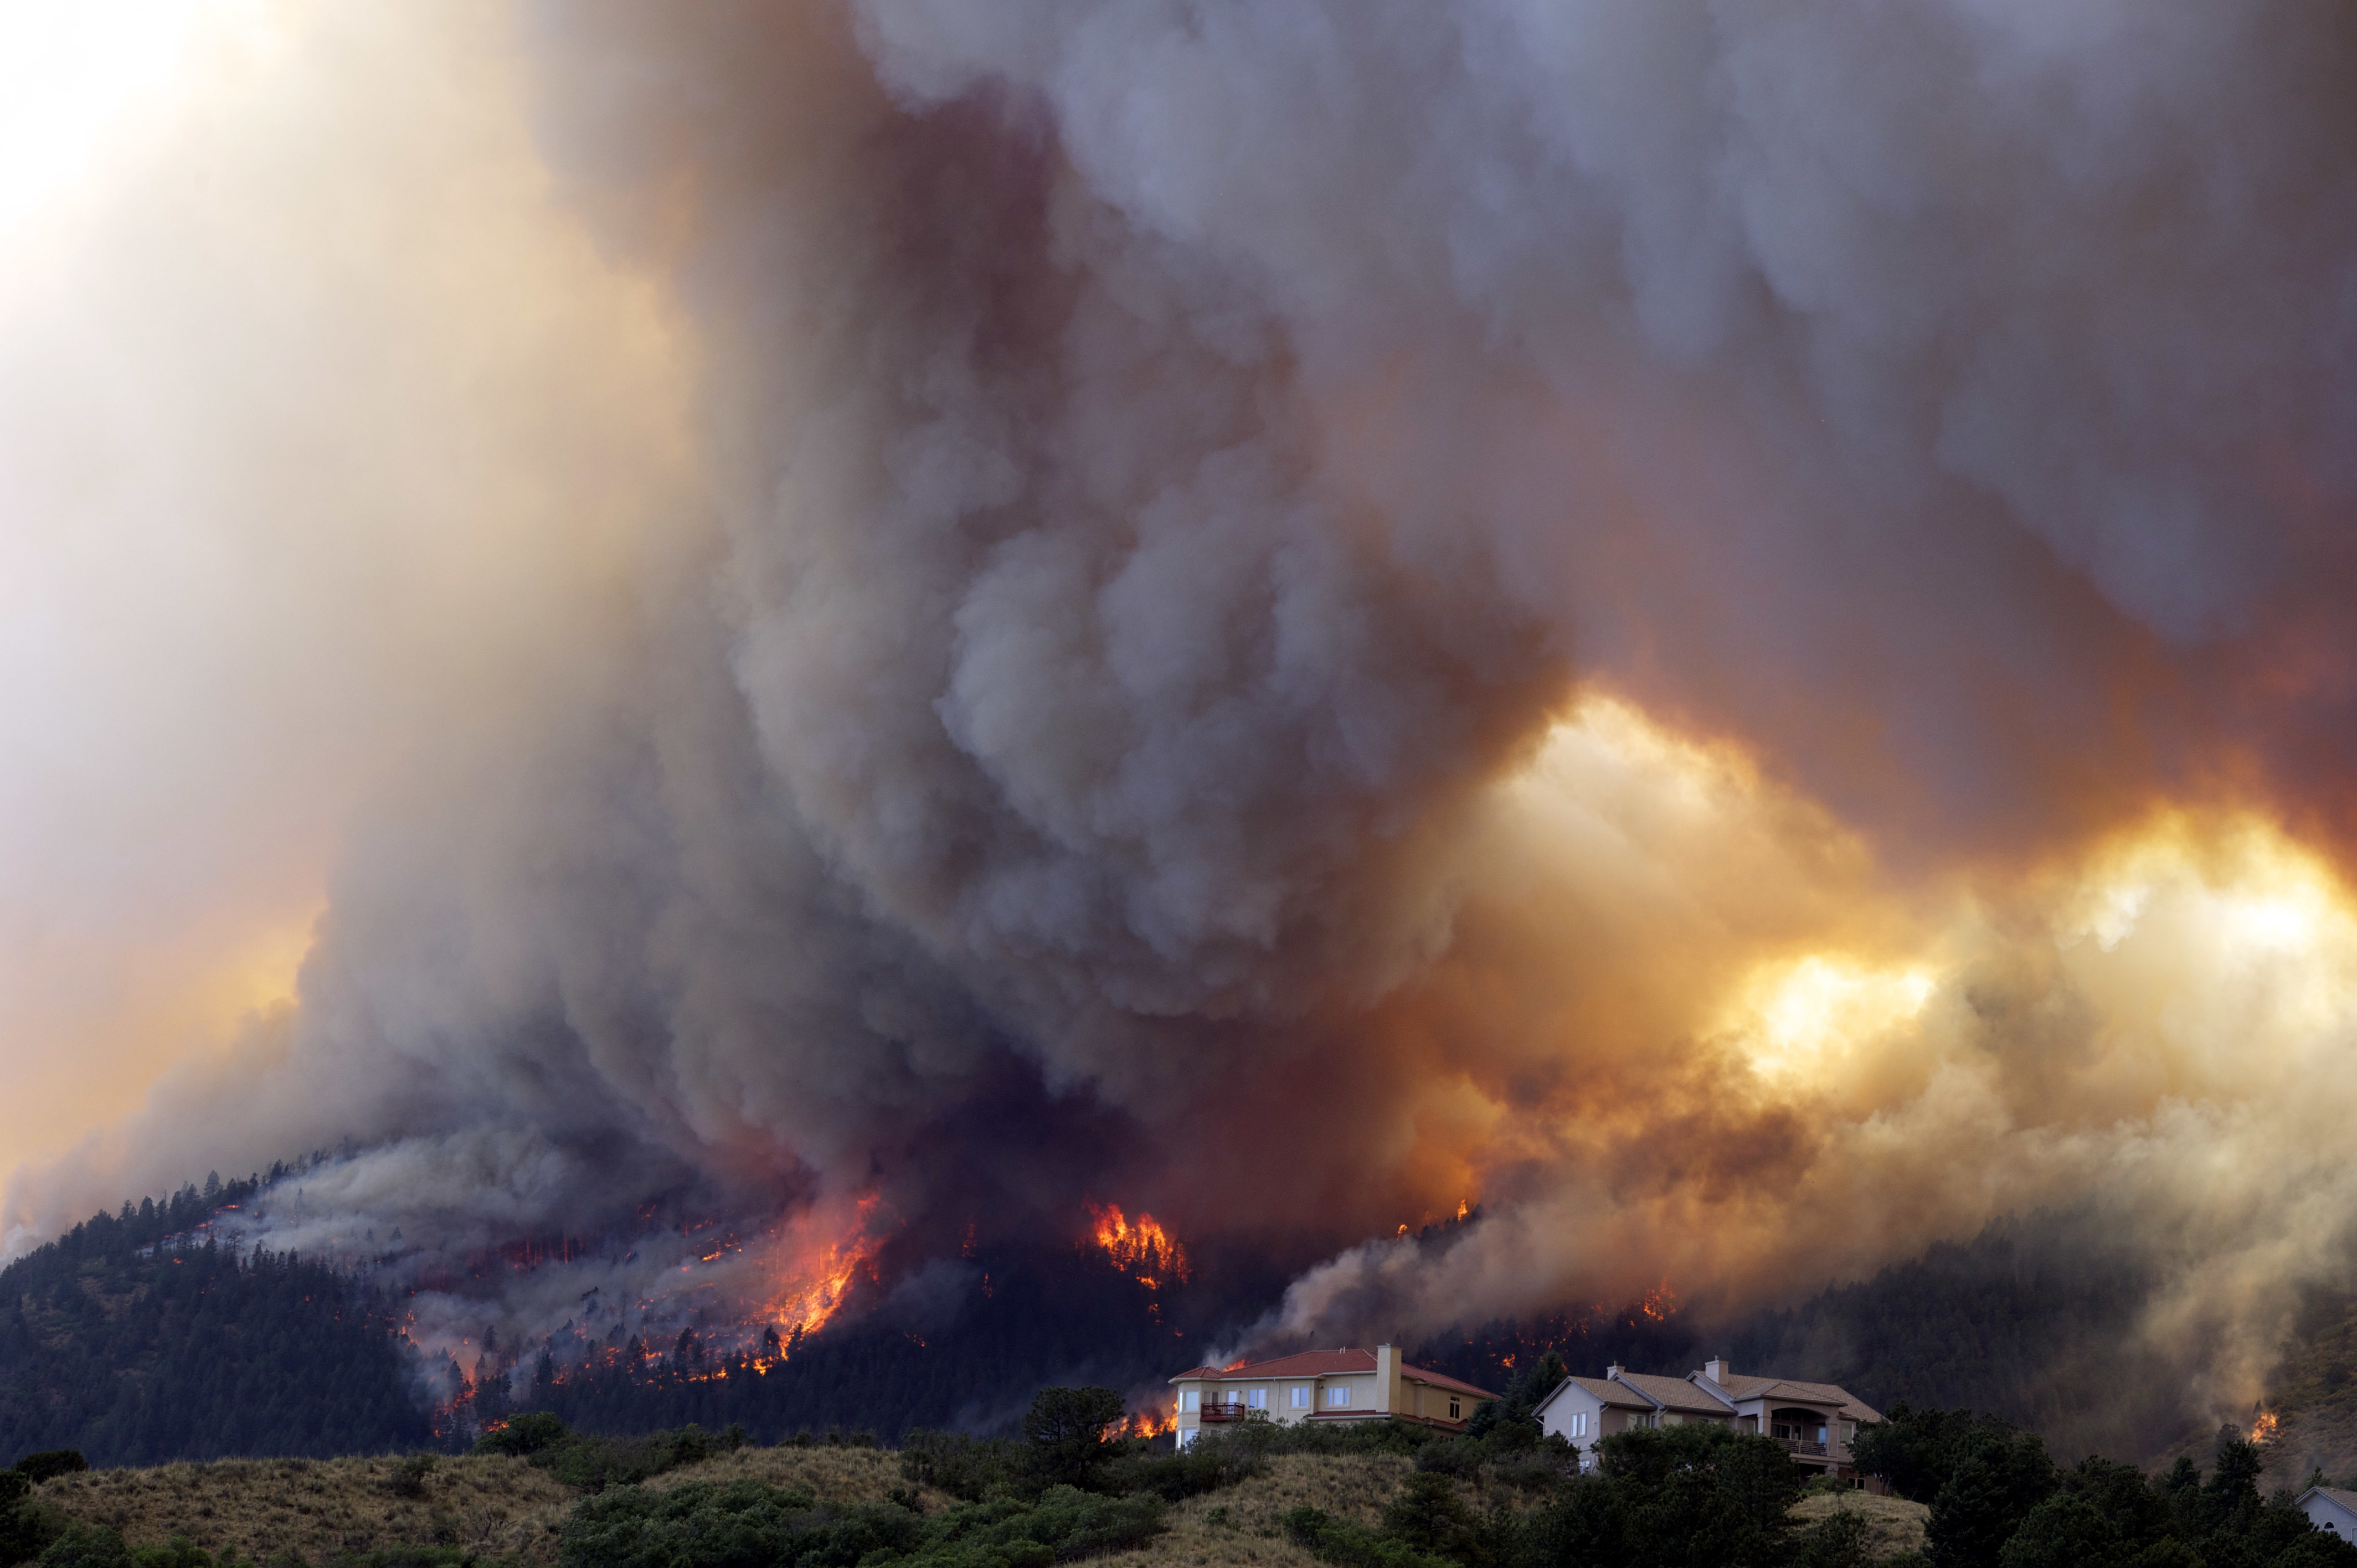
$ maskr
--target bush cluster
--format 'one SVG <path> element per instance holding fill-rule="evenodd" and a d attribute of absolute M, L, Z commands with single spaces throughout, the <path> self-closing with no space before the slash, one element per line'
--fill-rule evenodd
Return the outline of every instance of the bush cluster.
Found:
<path fill-rule="evenodd" d="M 2039 1437 L 1993 1417 L 1965 1412 L 1912 1411 L 1902 1402 L 1882 1424 L 1861 1431 L 1856 1448 L 1861 1468 L 1887 1478 L 1896 1493 L 1930 1505 L 1925 1560 L 1935 1568 L 2357 1568 L 2357 1546 L 2313 1529 L 2286 1491 L 2261 1498 L 2262 1452 L 2230 1427 L 2217 1434 L 2212 1469 L 2206 1478 L 2190 1456 L 2156 1476 L 2092 1456 L 2066 1469 L 2052 1462 Z"/>
<path fill-rule="evenodd" d="M 1036 1568 L 1140 1544 L 1162 1529 L 1162 1503 L 1153 1498 L 1112 1498 L 1057 1484 L 1029 1500 L 1006 1495 L 924 1516 L 903 1500 L 878 1504 L 820 1504 L 811 1494 L 746 1480 L 721 1486 L 694 1482 L 661 1491 L 625 1487 L 587 1500 L 576 1509 L 560 1534 L 560 1558 L 566 1568 Z"/>
<path fill-rule="evenodd" d="M 538 1412 L 520 1415 L 478 1439 L 473 1452 L 521 1456 L 563 1483 L 597 1494 L 612 1486 L 630 1486 L 676 1468 L 741 1448 L 747 1441 L 742 1426 L 734 1426 L 715 1436 L 694 1424 L 637 1437 L 597 1436 L 576 1433 L 552 1413 Z M 430 1456 L 421 1455 L 404 1465 L 424 1461 L 430 1469 Z"/>
<path fill-rule="evenodd" d="M 879 1503 L 822 1503 L 810 1491 L 747 1480 L 650 1488 L 637 1483 L 742 1444 L 741 1430 L 713 1436 L 694 1426 L 629 1439 L 581 1435 L 546 1412 L 520 1416 L 481 1439 L 478 1451 L 514 1455 L 586 1492 L 558 1535 L 564 1568 L 1043 1568 L 1139 1545 L 1161 1531 L 1169 1503 L 1239 1484 L 1283 1453 L 1391 1455 L 1414 1461 L 1408 1480 L 1373 1527 L 1299 1507 L 1283 1520 L 1289 1539 L 1334 1568 L 1859 1568 L 1869 1562 L 1863 1518 L 1845 1512 L 1802 1529 L 1790 1509 L 1812 1482 L 1776 1442 L 1704 1423 L 1604 1438 L 1590 1470 L 1527 1417 L 1536 1376 L 1504 1410 L 1456 1436 L 1402 1421 L 1286 1425 L 1250 1420 L 1178 1452 L 1117 1434 L 1122 1402 L 1104 1389 L 1044 1390 L 1016 1438 L 913 1433 L 899 1456 L 903 1477 L 959 1500 L 929 1515 L 913 1486 Z M 2186 1459 L 2157 1477 L 2093 1457 L 2067 1469 L 2054 1465 L 2039 1438 L 1986 1415 L 1900 1408 L 1857 1441 L 1860 1466 L 1931 1509 L 1926 1548 L 1910 1568 L 2357 1568 L 2357 1547 L 2311 1529 L 2285 1492 L 2262 1499 L 2260 1451 L 2224 1430 L 2209 1475 Z M 105 1526 L 70 1527 L 39 1509 L 35 1480 L 77 1466 L 79 1455 L 43 1455 L 0 1475 L 0 1521 L 15 1520 L 5 1563 L 38 1556 L 44 1568 L 257 1568 L 232 1556 L 217 1561 L 186 1539 L 134 1549 Z M 510 1568 L 452 1548 L 412 1547 L 339 1556 L 320 1568 Z M 394 1466 L 389 1487 L 424 1490 L 436 1460 L 422 1453 Z M 287 1556 L 259 1568 L 310 1568 Z"/>

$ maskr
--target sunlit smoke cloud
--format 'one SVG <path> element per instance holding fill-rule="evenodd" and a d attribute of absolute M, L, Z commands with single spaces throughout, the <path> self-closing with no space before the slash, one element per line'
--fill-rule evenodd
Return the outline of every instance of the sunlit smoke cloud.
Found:
<path fill-rule="evenodd" d="M 1323 1252 L 1265 1333 L 1397 1333 L 1675 1282 L 1706 1305 L 1774 1299 L 2058 1196 L 2094 1197 L 2176 1266 L 2147 1327 L 2158 1343 L 2227 1337 L 2209 1367 L 2223 1399 L 2253 1379 L 2290 1283 L 2338 1271 L 2349 1115 L 2326 1079 L 2350 1032 L 2347 575 L 2354 179 L 2313 151 L 2346 140 L 2350 22 L 2302 5 L 1822 6 L 1739 15 L 1697 3 L 1248 5 L 873 0 L 846 7 L 536 6 L 513 35 L 453 11 L 402 24 L 404 59 L 468 65 L 425 104 L 324 23 L 281 81 L 368 91 L 214 110 L 224 180 L 322 115 L 318 181 L 258 185 L 222 242 L 218 289 L 251 274 L 250 235 L 402 235 L 304 277 L 338 308 L 245 307 L 266 349 L 225 412 L 122 463 L 235 542 L 245 517 L 340 519 L 319 561 L 200 605 L 260 596 L 261 651 L 189 669 L 209 713 L 265 674 L 328 730 L 244 719 L 220 795 L 260 776 L 332 783 L 334 871 L 296 1008 L 248 1035 L 236 1069 L 186 1069 L 117 1140 L 19 1178 L 11 1207 L 27 1236 L 198 1145 L 340 1147 L 334 1233 L 414 1210 L 471 1248 L 517 1228 L 621 1234 L 642 1199 L 683 1195 L 733 1223 L 883 1205 L 920 1235 L 954 1197 L 1017 1230 L 1115 1188 L 1183 1233 Z M 220 349 L 205 290 L 167 295 L 124 360 L 166 372 L 133 432 L 171 429 Z M 183 151 L 128 172 L 91 253 L 144 258 Z M 1353 1242 L 1476 1195 L 1487 1218 L 1442 1242 Z M 986 1114 L 1012 1082 L 1067 1119 L 1017 1151 Z M 265 433 L 294 421 L 330 455 L 285 477 Z M 544 1336 L 577 1313 L 552 1296 L 502 1320 Z M 429 1194 L 494 1148 L 500 1177 Z"/>

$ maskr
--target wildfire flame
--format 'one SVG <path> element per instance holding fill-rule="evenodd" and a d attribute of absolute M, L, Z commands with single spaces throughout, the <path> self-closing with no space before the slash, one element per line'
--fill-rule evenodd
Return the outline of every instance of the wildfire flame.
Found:
<path fill-rule="evenodd" d="M 753 1315 L 756 1322 L 776 1326 L 783 1336 L 816 1333 L 838 1312 L 877 1245 L 873 1221 L 880 1200 L 872 1195 L 857 1200 L 852 1225 L 812 1245 L 808 1238 L 789 1232 L 773 1234 L 772 1279 L 770 1294 Z"/>
<path fill-rule="evenodd" d="M 1184 1249 L 1150 1214 L 1141 1212 L 1133 1225 L 1119 1207 L 1091 1204 L 1087 1206 L 1094 1224 L 1093 1242 L 1115 1266 L 1152 1290 L 1158 1290 L 1165 1276 L 1185 1283 L 1189 1277 L 1189 1267 Z"/>
<path fill-rule="evenodd" d="M 1128 1435 L 1151 1439 L 1171 1430 L 1175 1419 L 1171 1413 L 1158 1409 L 1149 1409 L 1130 1414 L 1127 1424 Z"/>
<path fill-rule="evenodd" d="M 1681 1304 L 1668 1281 L 1665 1277 L 1657 1286 L 1648 1292 L 1638 1308 L 1645 1318 L 1657 1322 L 1664 1321 L 1676 1313 Z"/>
<path fill-rule="evenodd" d="M 2250 1433 L 2250 1441 L 2255 1444 L 2264 1444 L 2271 1442 L 2278 1435 L 2279 1423 L 2276 1412 L 2261 1411 Z"/>

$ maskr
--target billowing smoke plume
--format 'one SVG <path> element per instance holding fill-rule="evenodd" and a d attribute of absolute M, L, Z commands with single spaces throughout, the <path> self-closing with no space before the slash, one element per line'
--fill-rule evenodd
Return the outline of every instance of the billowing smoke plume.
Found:
<path fill-rule="evenodd" d="M 1676 1281 L 1719 1305 L 1787 1294 L 2056 1195 L 2094 1195 L 2179 1265 L 2148 1327 L 2164 1339 L 2235 1327 L 2218 1391 L 2242 1393 L 2293 1281 L 2345 1266 L 2357 929 L 2341 869 L 2357 837 L 2349 805 L 2357 186 L 2347 158 L 2357 22 L 2323 2 L 1729 7 L 1659 0 L 1459 5 L 889 1 L 791 8 L 715 3 L 541 7 L 520 45 L 538 156 L 607 264 L 659 287 L 693 326 L 699 491 L 649 509 L 624 607 L 585 620 L 522 701 L 394 769 L 349 837 L 295 1012 L 239 1073 L 191 1075 L 147 1112 L 152 1169 L 350 1140 L 268 1223 L 463 1255 L 523 1231 L 650 1235 L 649 1203 L 764 1223 L 872 1197 L 922 1255 L 971 1220 L 1020 1230 L 1117 1195 L 1179 1229 L 1308 1257 L 1483 1197 L 1489 1218 L 1445 1243 L 1351 1246 L 1298 1282 L 1269 1335 L 1391 1333 Z M 17 1189 L 37 1224 L 88 1197 L 74 1167 Z"/>

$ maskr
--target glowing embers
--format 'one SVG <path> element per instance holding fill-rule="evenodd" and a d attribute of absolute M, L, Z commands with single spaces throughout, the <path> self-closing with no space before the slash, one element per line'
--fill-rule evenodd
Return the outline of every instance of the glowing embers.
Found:
<path fill-rule="evenodd" d="M 1094 1224 L 1093 1242 L 1117 1269 L 1130 1275 L 1150 1290 L 1159 1290 L 1167 1279 L 1185 1283 L 1189 1276 L 1189 1267 L 1184 1249 L 1150 1214 L 1141 1212 L 1133 1225 L 1119 1207 L 1091 1204 L 1087 1206 Z"/>
<path fill-rule="evenodd" d="M 1682 1304 L 1668 1280 L 1665 1276 L 1657 1285 L 1649 1291 L 1634 1308 L 1635 1313 L 1646 1319 L 1656 1323 L 1666 1322 L 1678 1312 Z"/>

